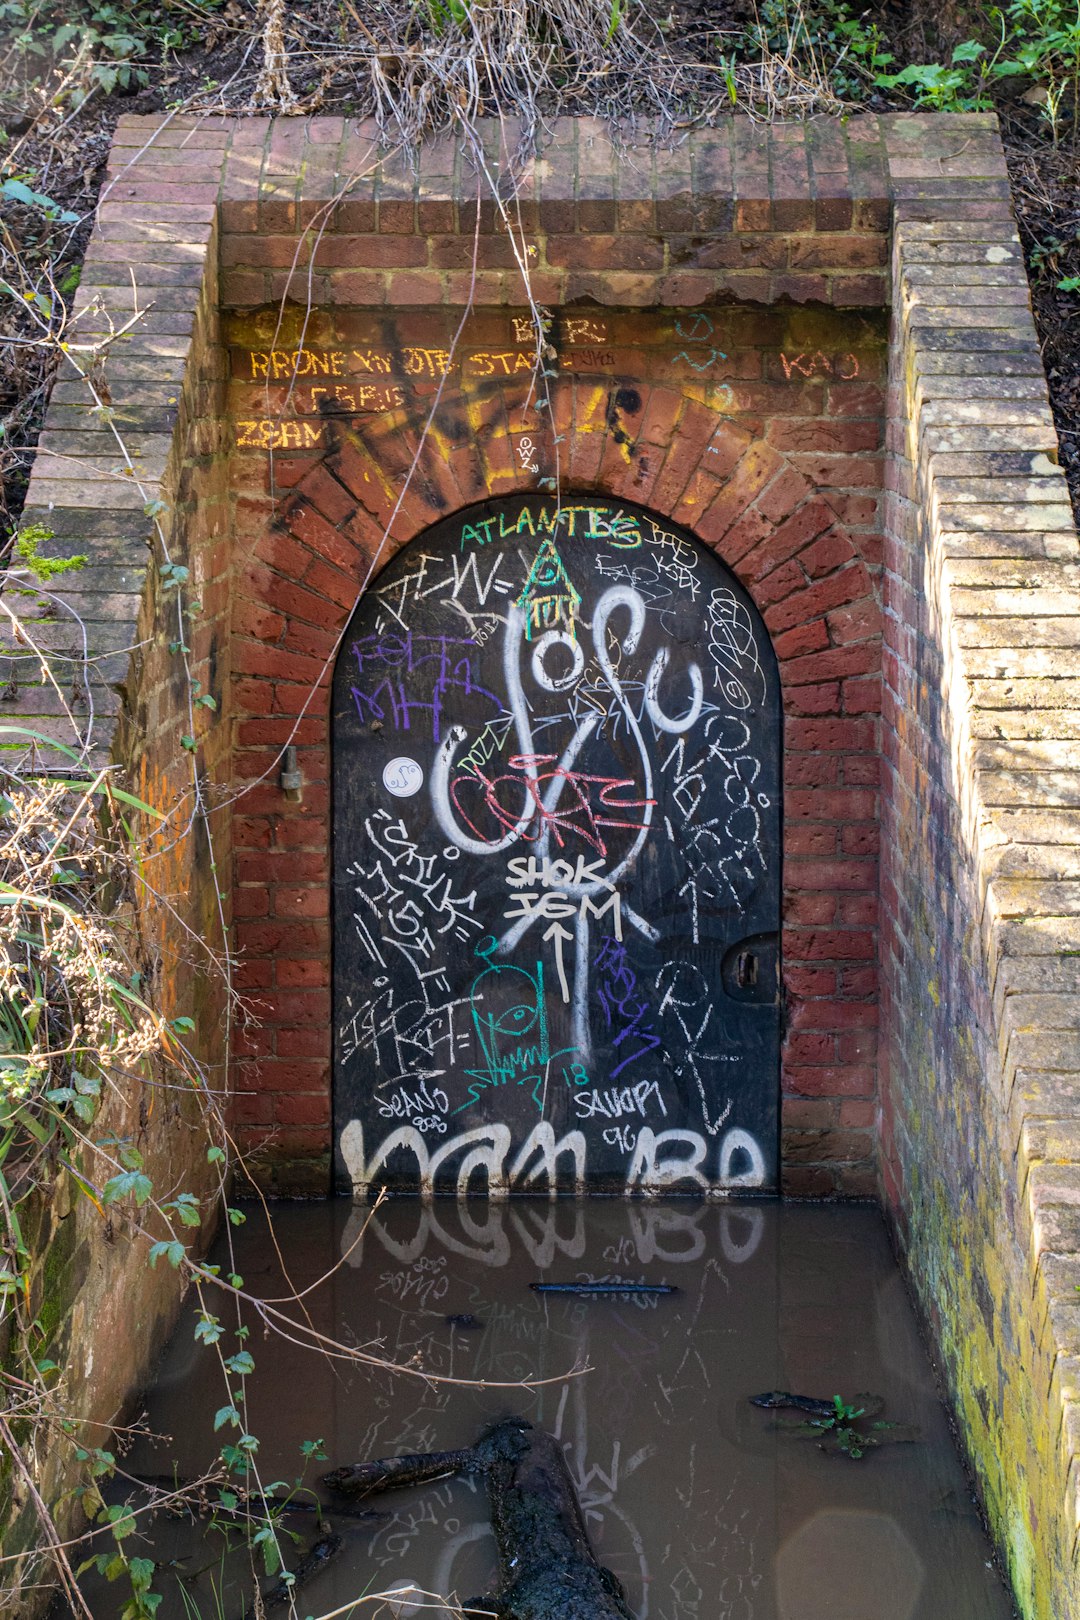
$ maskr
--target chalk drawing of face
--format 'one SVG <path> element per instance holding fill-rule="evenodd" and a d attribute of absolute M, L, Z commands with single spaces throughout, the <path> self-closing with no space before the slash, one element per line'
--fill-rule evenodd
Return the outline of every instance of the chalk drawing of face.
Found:
<path fill-rule="evenodd" d="M 487 1059 L 498 1062 L 501 1048 L 515 1047 L 527 1036 L 531 1035 L 541 1019 L 538 982 L 522 967 L 487 967 L 473 983 L 473 1023 Z"/>
<path fill-rule="evenodd" d="M 491 1083 L 498 1085 L 521 1079 L 546 1058 L 546 1024 L 541 983 L 526 970 L 508 965 L 490 965 L 474 981 L 471 995 L 473 1023 Z"/>

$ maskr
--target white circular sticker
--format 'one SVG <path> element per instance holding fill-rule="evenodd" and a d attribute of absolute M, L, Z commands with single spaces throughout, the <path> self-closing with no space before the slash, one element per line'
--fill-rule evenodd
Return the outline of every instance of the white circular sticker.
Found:
<path fill-rule="evenodd" d="M 407 756 L 398 756 L 391 760 L 384 768 L 382 779 L 384 787 L 394 796 L 403 798 L 415 795 L 423 785 L 424 773 L 419 763 Z"/>

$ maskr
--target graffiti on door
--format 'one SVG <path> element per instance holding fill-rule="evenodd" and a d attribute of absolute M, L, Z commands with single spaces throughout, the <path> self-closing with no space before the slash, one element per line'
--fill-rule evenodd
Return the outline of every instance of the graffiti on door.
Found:
<path fill-rule="evenodd" d="M 360 1195 L 373 1186 L 445 1192 L 688 1191 L 775 1184 L 778 1071 L 779 697 L 775 661 L 755 608 L 731 574 L 690 536 L 640 509 L 584 499 L 559 505 L 536 495 L 495 501 L 436 526 L 398 555 L 359 604 L 335 673 L 335 1114 L 339 1177 Z"/>

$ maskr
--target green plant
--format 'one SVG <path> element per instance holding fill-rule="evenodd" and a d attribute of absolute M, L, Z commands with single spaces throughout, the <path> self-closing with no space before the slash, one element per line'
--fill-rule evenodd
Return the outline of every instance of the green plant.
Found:
<path fill-rule="evenodd" d="M 989 83 L 992 76 L 992 66 L 986 59 L 986 48 L 977 42 L 968 40 L 956 46 L 951 56 L 949 65 L 937 63 L 911 65 L 894 74 L 876 74 L 874 83 L 886 89 L 906 88 L 912 90 L 916 106 L 927 106 L 939 112 L 963 112 L 986 109 L 990 106 Z"/>
<path fill-rule="evenodd" d="M 118 87 L 123 89 L 149 83 L 148 59 L 164 51 L 182 48 L 191 42 L 197 25 L 213 16 L 223 0 L 119 0 L 0 0 L 0 29 L 28 77 L 35 66 L 42 73 L 62 64 L 79 63 L 86 71 L 75 75 L 68 94 L 76 106 L 94 88 L 109 92 Z"/>
<path fill-rule="evenodd" d="M 996 70 L 999 77 L 1017 73 L 1044 82 L 1046 97 L 1042 110 L 1051 124 L 1055 143 L 1058 138 L 1061 102 L 1066 98 L 1070 101 L 1074 134 L 1080 114 L 1080 3 L 1076 0 L 1011 0 L 1006 12 L 1012 31 L 1009 58 L 1001 60 Z"/>
<path fill-rule="evenodd" d="M 894 74 L 876 74 L 874 82 L 885 89 L 910 89 L 917 105 L 952 113 L 990 108 L 994 89 L 1003 81 L 1021 77 L 1030 79 L 1043 91 L 1042 110 L 1056 143 L 1059 139 L 1063 104 L 1069 102 L 1074 135 L 1080 122 L 1080 0 L 1010 0 L 1006 6 L 991 6 L 986 14 L 995 37 L 991 46 L 974 38 L 962 42 L 953 50 L 949 63 L 913 64 Z"/>
<path fill-rule="evenodd" d="M 754 21 L 743 35 L 742 50 L 752 55 L 767 54 L 803 63 L 807 72 L 826 77 L 838 95 L 856 100 L 893 59 L 878 24 L 843 0 L 762 0 Z"/>
<path fill-rule="evenodd" d="M 25 181 L 32 176 L 6 178 L 0 185 L 0 194 L 5 200 L 20 203 L 37 209 L 51 219 L 61 223 L 77 223 L 79 216 L 73 212 L 62 208 L 50 198 L 33 190 Z"/>
<path fill-rule="evenodd" d="M 14 557 L 25 566 L 41 585 L 47 584 L 55 577 L 84 568 L 88 561 L 86 553 L 66 558 L 47 557 L 40 554 L 40 547 L 55 538 L 53 531 L 40 524 L 30 524 L 21 529 L 14 539 Z"/>
<path fill-rule="evenodd" d="M 810 1427 L 831 1435 L 838 1449 L 853 1460 L 861 1458 L 866 1446 L 876 1444 L 873 1439 L 860 1433 L 855 1425 L 866 1412 L 864 1407 L 857 1408 L 843 1400 L 840 1395 L 833 1395 L 834 1408 L 831 1414 L 810 1419 Z"/>
<path fill-rule="evenodd" d="M 466 25 L 469 15 L 469 0 L 413 0 L 415 4 L 435 34 L 441 35 L 449 24 L 453 23 L 460 28 Z"/>

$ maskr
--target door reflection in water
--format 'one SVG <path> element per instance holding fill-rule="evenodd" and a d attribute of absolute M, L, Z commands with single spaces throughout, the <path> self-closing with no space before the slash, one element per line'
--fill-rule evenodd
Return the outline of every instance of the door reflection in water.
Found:
<path fill-rule="evenodd" d="M 304 1302 L 317 1331 L 459 1383 L 433 1384 L 326 1359 L 278 1339 L 252 1334 L 256 1371 L 248 1381 L 249 1416 L 264 1480 L 295 1477 L 303 1441 L 323 1437 L 329 1466 L 401 1452 L 468 1446 L 491 1420 L 520 1413 L 561 1439 L 599 1558 L 619 1575 L 639 1620 L 1005 1620 L 1014 1612 L 994 1570 L 878 1213 L 866 1207 L 785 1206 L 777 1203 L 473 1202 L 394 1202 L 374 1212 L 340 1203 L 276 1208 L 276 1237 L 296 1291 L 333 1272 Z M 410 1584 L 467 1599 L 494 1588 L 495 1552 L 483 1486 L 453 1479 L 372 1499 L 385 1518 L 329 1518 L 346 1543 L 342 1555 L 302 1591 L 297 1612 L 318 1617 L 360 1595 Z M 195 1476 L 219 1449 L 211 1427 L 223 1397 L 214 1356 L 194 1344 L 190 1310 L 168 1350 L 149 1401 L 150 1428 L 173 1438 L 157 1446 L 141 1440 L 126 1465 L 134 1472 Z M 795 1416 L 751 1407 L 748 1397 L 771 1388 L 818 1396 L 876 1394 L 907 1437 L 851 1461 L 784 1427 Z M 217 1559 L 184 1590 L 212 1615 L 211 1582 L 227 1586 L 224 1615 L 239 1620 L 249 1600 L 239 1560 L 220 1565 L 220 1537 L 162 1520 L 153 1527 L 156 1558 L 180 1560 L 157 1583 L 168 1589 L 160 1620 L 186 1615 L 177 1579 Z M 288 1292 L 275 1251 L 255 1213 L 233 1239 L 246 1286 L 268 1299 Z M 674 1294 L 537 1294 L 528 1285 L 536 1280 L 674 1283 Z M 120 1610 L 112 1590 L 90 1591 L 95 1617 Z M 383 1612 L 432 1614 L 404 1599 Z"/>

